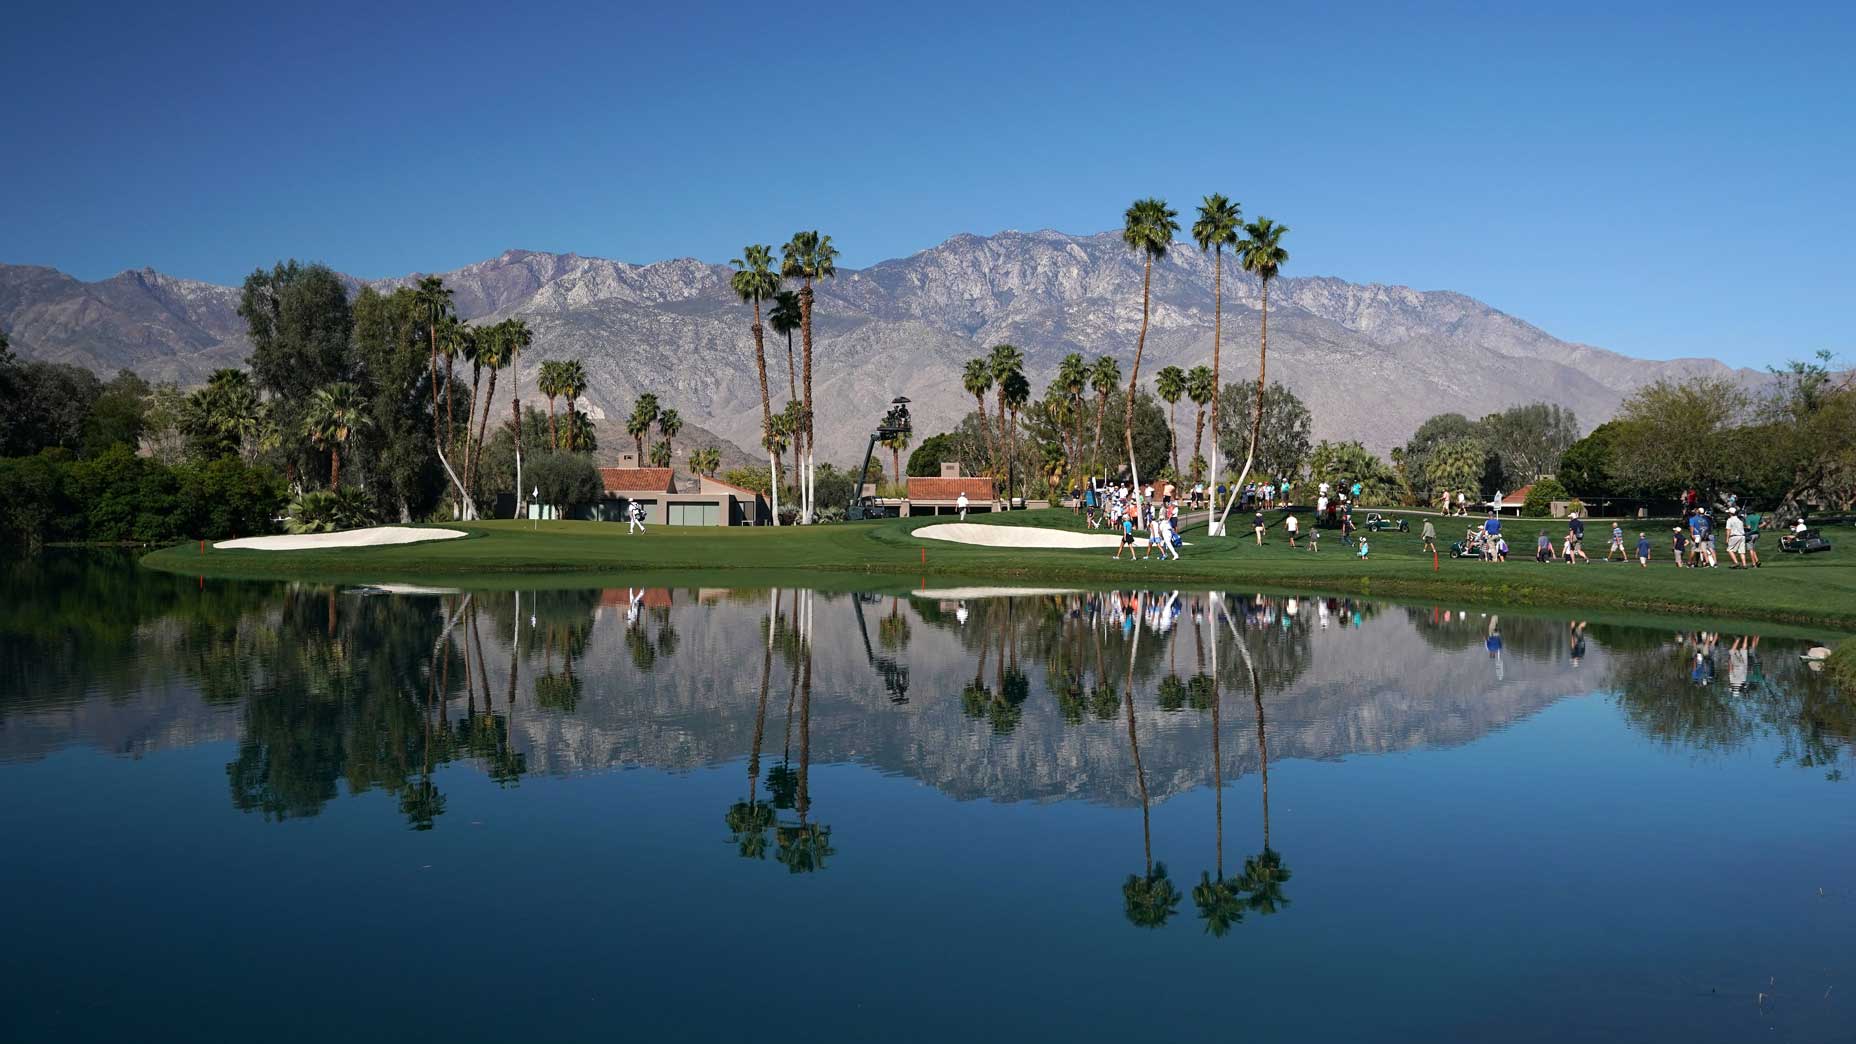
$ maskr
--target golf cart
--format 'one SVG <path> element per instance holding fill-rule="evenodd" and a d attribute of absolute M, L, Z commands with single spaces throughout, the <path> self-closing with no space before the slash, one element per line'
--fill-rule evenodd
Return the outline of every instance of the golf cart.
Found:
<path fill-rule="evenodd" d="M 1815 529 L 1806 529 L 1801 532 L 1797 531 L 1786 531 L 1780 535 L 1780 551 L 1786 553 L 1807 554 L 1832 551 L 1832 544 Z"/>

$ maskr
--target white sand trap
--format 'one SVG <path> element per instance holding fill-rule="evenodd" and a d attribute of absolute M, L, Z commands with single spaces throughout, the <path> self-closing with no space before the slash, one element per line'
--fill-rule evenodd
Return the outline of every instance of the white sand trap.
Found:
<path fill-rule="evenodd" d="M 914 597 L 934 601 L 955 601 L 978 600 L 1008 597 L 1045 597 L 1081 593 L 1079 588 L 1027 588 L 971 586 L 933 589 L 921 589 L 910 592 Z"/>
<path fill-rule="evenodd" d="M 460 538 L 468 534 L 457 530 L 395 526 L 381 526 L 341 532 L 250 537 L 218 542 L 212 545 L 217 549 L 286 551 L 337 548 L 350 548 L 395 545 Z"/>
<path fill-rule="evenodd" d="M 1037 527 L 986 525 L 970 523 L 947 523 L 927 526 L 914 531 L 914 536 L 973 545 L 1000 547 L 1055 549 L 1116 549 L 1120 544 L 1120 535 L 1106 533 L 1085 533 Z M 1145 537 L 1136 537 L 1135 546 L 1144 548 L 1149 543 Z"/>

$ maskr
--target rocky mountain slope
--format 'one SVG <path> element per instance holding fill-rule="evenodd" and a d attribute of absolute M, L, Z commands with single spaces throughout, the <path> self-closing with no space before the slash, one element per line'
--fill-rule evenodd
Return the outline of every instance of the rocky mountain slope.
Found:
<path fill-rule="evenodd" d="M 914 399 L 918 431 L 952 427 L 971 404 L 958 379 L 963 360 L 1003 340 L 1020 346 L 1039 391 L 1066 351 L 1116 355 L 1128 368 L 1139 326 L 1142 268 L 1112 233 L 1078 236 L 1049 232 L 960 235 L 919 254 L 841 273 L 817 289 L 815 364 L 825 456 L 848 463 L 892 396 Z M 1281 277 L 1270 288 L 1270 378 L 1283 380 L 1310 404 L 1317 438 L 1358 438 L 1381 451 L 1404 440 L 1423 418 L 1449 409 L 1477 415 L 1512 404 L 1544 400 L 1571 407 L 1588 427 L 1608 417 L 1632 389 L 1661 377 L 1729 371 L 1716 360 L 1645 361 L 1562 340 L 1461 294 L 1316 277 Z M 578 356 L 588 364 L 595 416 L 623 415 L 638 392 L 651 391 L 691 421 L 747 449 L 758 441 L 759 405 L 748 312 L 728 288 L 728 267 L 682 259 L 639 265 L 575 255 L 513 251 L 443 275 L 463 316 L 474 319 L 525 318 L 537 334 L 529 361 Z M 48 268 L 0 265 L 0 323 L 23 354 L 111 370 L 126 366 L 154 377 L 189 382 L 244 356 L 236 290 L 139 271 L 85 284 Z M 1182 243 L 1154 271 L 1153 319 L 1142 373 L 1210 361 L 1213 299 L 1212 258 Z M 1262 287 L 1226 264 L 1224 374 L 1228 381 L 1255 375 Z M 769 380 L 782 397 L 788 384 L 785 340 L 768 334 Z M 374 284 L 383 288 L 413 282 L 416 274 Z"/>

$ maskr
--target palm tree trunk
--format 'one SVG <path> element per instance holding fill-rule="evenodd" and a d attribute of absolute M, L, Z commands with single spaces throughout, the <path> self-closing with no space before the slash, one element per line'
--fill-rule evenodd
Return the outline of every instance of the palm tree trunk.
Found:
<path fill-rule="evenodd" d="M 1260 437 L 1266 373 L 1267 351 L 1268 281 L 1266 277 L 1262 282 L 1261 334 L 1257 388 L 1250 439 L 1245 463 L 1240 475 L 1231 488 L 1223 513 L 1220 517 L 1219 528 L 1222 533 L 1224 523 L 1253 465 Z"/>
<path fill-rule="evenodd" d="M 340 450 L 338 442 L 331 442 L 331 489 L 339 489 L 340 469 Z"/>
<path fill-rule="evenodd" d="M 526 502 L 526 496 L 523 491 L 522 470 L 522 418 L 519 397 L 519 383 L 512 397 L 512 430 L 514 438 L 515 454 L 515 516 L 519 518 L 525 513 L 522 509 Z"/>
<path fill-rule="evenodd" d="M 1140 482 L 1133 449 L 1132 428 L 1134 420 L 1135 397 L 1138 386 L 1140 365 L 1144 351 L 1144 344 L 1149 322 L 1152 256 L 1146 256 L 1143 292 L 1143 318 L 1130 377 L 1130 382 L 1124 410 L 1124 442 L 1130 465 L 1130 475 L 1134 488 L 1139 488 Z"/>
<path fill-rule="evenodd" d="M 559 446 L 555 409 L 555 396 L 549 394 L 548 398 L 549 408 L 549 426 L 550 450 L 558 450 Z"/>
<path fill-rule="evenodd" d="M 1149 803 L 1149 796 L 1139 752 L 1134 713 L 1133 673 L 1142 625 L 1136 622 L 1124 686 L 1127 728 L 1133 758 L 1137 773 L 1137 783 L 1141 798 L 1143 815 L 1144 856 L 1147 880 L 1152 880 L 1151 834 Z"/>
<path fill-rule="evenodd" d="M 1199 406 L 1196 414 L 1192 461 L 1196 461 L 1200 459 L 1203 432 L 1206 418 L 1206 411 L 1204 406 Z M 1199 477 L 1196 469 L 1192 480 L 1197 481 Z"/>
<path fill-rule="evenodd" d="M 475 451 L 469 454 L 470 461 L 469 486 L 473 496 L 478 484 L 483 445 L 487 432 L 487 425 L 499 372 L 494 367 L 490 371 L 488 388 L 483 403 L 482 419 L 479 426 Z M 466 436 L 468 441 L 469 437 L 467 429 Z"/>
<path fill-rule="evenodd" d="M 469 429 L 471 421 L 477 416 L 478 395 L 481 378 L 481 365 L 473 360 L 473 382 L 471 388 L 470 406 L 467 414 L 465 459 L 464 466 L 465 473 L 474 486 L 475 465 L 474 452 L 469 440 Z"/>
<path fill-rule="evenodd" d="M 891 447 L 893 468 L 892 470 L 896 486 L 901 487 L 905 485 L 905 480 L 901 472 L 899 449 L 893 445 Z"/>
<path fill-rule="evenodd" d="M 802 499 L 801 522 L 808 525 L 811 521 L 814 510 L 813 470 L 815 466 L 815 442 L 813 380 L 813 343 L 812 320 L 813 294 L 811 282 L 808 276 L 800 289 L 803 357 L 803 386 L 802 425 L 806 438 L 805 460 L 802 477 Z"/>
<path fill-rule="evenodd" d="M 995 470 L 1000 473 L 999 477 L 1003 479 L 1009 471 L 1009 452 L 1007 448 L 1008 438 L 1006 418 L 1006 393 L 1003 381 L 1000 380 L 997 391 L 999 440 L 998 438 L 999 459 L 995 464 Z"/>
<path fill-rule="evenodd" d="M 448 354 L 445 358 L 445 385 L 444 396 L 446 412 L 446 428 L 447 442 L 454 442 L 453 427 L 454 423 L 452 387 L 453 381 L 453 358 Z M 468 434 L 468 417 L 467 419 L 467 436 Z"/>
<path fill-rule="evenodd" d="M 1217 535 L 1212 526 L 1212 514 L 1216 507 L 1216 492 L 1220 453 L 1218 419 L 1218 405 L 1221 392 L 1220 373 L 1222 318 L 1222 244 L 1215 249 L 1215 312 L 1212 396 L 1210 404 L 1210 421 L 1213 434 L 1208 482 L 1213 494 L 1207 498 L 1207 514 L 1208 536 Z"/>
<path fill-rule="evenodd" d="M 759 298 L 752 301 L 754 316 L 752 331 L 754 337 L 758 379 L 763 409 L 763 441 L 769 454 L 770 468 L 770 495 L 773 508 L 773 525 L 779 525 L 778 495 L 778 455 L 773 446 L 772 418 L 764 352 L 764 340 Z"/>
<path fill-rule="evenodd" d="M 1169 435 L 1172 446 L 1172 459 L 1175 475 L 1183 474 L 1180 469 L 1178 440 L 1177 435 L 1177 400 L 1169 402 Z"/>
<path fill-rule="evenodd" d="M 975 393 L 976 408 L 983 445 L 989 459 L 988 472 L 995 470 L 992 465 L 996 463 L 998 452 L 994 445 L 992 433 L 983 392 Z"/>
<path fill-rule="evenodd" d="M 1103 464 L 1100 456 L 1101 450 L 1101 431 L 1108 398 L 1108 393 L 1098 393 L 1098 404 L 1095 417 L 1091 467 L 1092 472 L 1099 470 Z"/>

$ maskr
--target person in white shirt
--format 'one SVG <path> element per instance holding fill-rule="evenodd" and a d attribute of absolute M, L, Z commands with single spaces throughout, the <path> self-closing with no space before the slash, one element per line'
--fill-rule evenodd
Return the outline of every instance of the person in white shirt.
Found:
<path fill-rule="evenodd" d="M 959 517 L 963 522 L 966 518 L 969 506 L 969 501 L 967 496 L 963 490 L 958 496 L 956 505 Z"/>
<path fill-rule="evenodd" d="M 1745 521 L 1734 508 L 1730 508 L 1726 527 L 1728 532 L 1727 545 L 1731 568 L 1739 569 L 1747 567 L 1746 548 L 1746 526 Z"/>
<path fill-rule="evenodd" d="M 1298 533 L 1299 522 L 1296 516 L 1292 514 L 1286 517 L 1284 522 L 1289 544 L 1292 548 L 1297 546 L 1296 540 Z"/>

